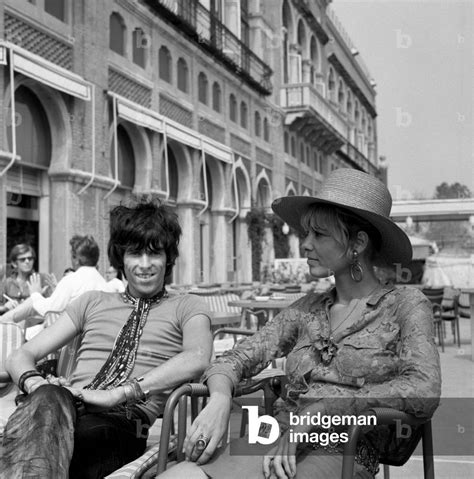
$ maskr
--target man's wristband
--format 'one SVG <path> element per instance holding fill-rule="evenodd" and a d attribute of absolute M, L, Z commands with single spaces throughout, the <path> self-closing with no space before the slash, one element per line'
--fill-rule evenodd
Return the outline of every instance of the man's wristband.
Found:
<path fill-rule="evenodd" d="M 25 383 L 27 379 L 38 376 L 44 378 L 43 374 L 36 370 L 31 370 L 24 372 L 20 377 L 18 383 L 18 387 L 24 394 L 28 394 L 28 392 L 25 388 Z"/>

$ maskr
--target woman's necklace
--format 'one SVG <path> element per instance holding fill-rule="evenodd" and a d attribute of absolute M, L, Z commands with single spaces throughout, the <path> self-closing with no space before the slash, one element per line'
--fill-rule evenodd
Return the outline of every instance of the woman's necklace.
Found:
<path fill-rule="evenodd" d="M 354 313 L 357 308 L 357 313 L 361 309 L 356 307 L 361 305 L 365 305 L 366 299 L 372 295 L 380 285 L 377 284 L 371 292 L 361 298 L 356 300 L 354 305 L 346 315 L 342 321 L 333 329 L 331 331 L 329 337 L 323 339 L 323 346 L 321 350 L 321 360 L 324 365 L 329 365 L 336 354 L 338 349 L 337 345 L 334 341 L 333 336 L 334 332 L 344 324 Z"/>
<path fill-rule="evenodd" d="M 354 304 L 353 306 L 341 322 L 339 322 L 335 328 L 331 328 L 331 334 L 334 334 L 335 331 L 347 321 L 354 311 L 358 305 L 359 305 L 363 298 L 361 299 L 355 299 L 353 300 Z"/>

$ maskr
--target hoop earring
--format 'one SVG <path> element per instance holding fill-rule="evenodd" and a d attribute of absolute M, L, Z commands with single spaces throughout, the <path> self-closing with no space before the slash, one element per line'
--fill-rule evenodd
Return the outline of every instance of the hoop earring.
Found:
<path fill-rule="evenodd" d="M 352 254 L 352 262 L 350 266 L 350 275 L 353 280 L 353 281 L 358 282 L 362 281 L 364 272 L 363 268 L 358 259 L 359 254 L 355 249 Z"/>

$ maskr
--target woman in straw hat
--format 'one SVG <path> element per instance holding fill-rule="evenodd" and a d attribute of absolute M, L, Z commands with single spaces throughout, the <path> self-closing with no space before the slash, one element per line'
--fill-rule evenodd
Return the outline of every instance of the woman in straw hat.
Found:
<path fill-rule="evenodd" d="M 347 428 L 341 420 L 342 416 L 355 418 L 370 407 L 381 406 L 396 408 L 422 418 L 430 418 L 438 404 L 440 393 L 439 355 L 434 342 L 431 304 L 416 288 L 380 285 L 374 272 L 374 265 L 403 265 L 411 261 L 412 251 L 407 235 L 390 220 L 391 197 L 385 185 L 373 177 L 352 169 L 337 169 L 329 175 L 316 197 L 286 197 L 278 199 L 272 205 L 273 211 L 291 226 L 305 232 L 304 246 L 311 275 L 318 279 L 334 275 L 335 287 L 324 294 L 310 293 L 279 314 L 262 329 L 214 362 L 203 375 L 212 396 L 190 429 L 184 445 L 188 461 L 170 469 L 162 477 L 259 477 L 338 478 L 341 473 L 343 445 Z M 243 457 L 216 450 L 223 435 L 230 415 L 232 391 L 241 379 L 253 376 L 267 366 L 273 358 L 287 357 L 286 370 L 288 380 L 284 410 L 277 416 L 280 436 L 264 458 L 249 454 Z M 371 478 L 377 472 L 379 453 L 391 443 L 390 430 L 379 427 L 364 435 L 358 446 L 354 477 Z"/>

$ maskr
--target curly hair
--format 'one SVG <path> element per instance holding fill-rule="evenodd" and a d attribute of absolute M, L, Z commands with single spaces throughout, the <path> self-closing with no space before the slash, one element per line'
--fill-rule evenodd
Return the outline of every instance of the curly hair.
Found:
<path fill-rule="evenodd" d="M 121 205 L 112 209 L 110 213 L 110 237 L 108 245 L 108 255 L 110 264 L 120 272 L 124 273 L 124 253 L 135 253 L 146 252 L 152 254 L 164 249 L 167 260 L 165 277 L 170 276 L 176 260 L 179 254 L 178 247 L 182 231 L 176 214 L 157 199 L 143 199 L 134 206 L 129 207 Z"/>

